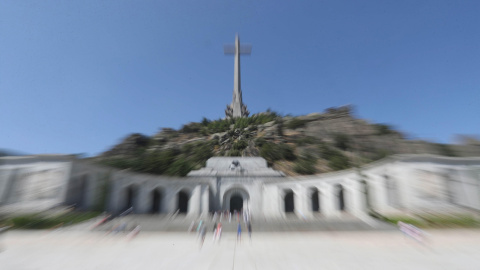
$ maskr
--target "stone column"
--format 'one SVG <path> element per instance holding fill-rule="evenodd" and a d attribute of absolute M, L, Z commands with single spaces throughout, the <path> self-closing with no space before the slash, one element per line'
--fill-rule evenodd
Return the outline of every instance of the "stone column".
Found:
<path fill-rule="evenodd" d="M 348 184 L 344 187 L 346 192 L 349 196 L 345 198 L 346 200 L 347 207 L 347 211 L 354 215 L 364 214 L 366 211 L 366 204 L 365 195 L 363 191 L 363 187 L 364 187 L 362 183 L 356 179 L 349 179 Z"/>
<path fill-rule="evenodd" d="M 374 190 L 375 194 L 375 203 L 373 207 L 375 210 L 381 213 L 390 210 L 389 199 L 388 200 L 389 193 L 387 181 L 384 174 L 381 174 L 371 177 L 375 180 L 370 182 L 375 186 Z M 395 180 L 390 177 L 392 176 L 388 176 L 389 181 Z"/>
<path fill-rule="evenodd" d="M 334 193 L 334 188 L 333 184 L 325 184 L 320 187 L 320 191 L 322 195 L 320 198 L 321 202 L 322 209 L 321 210 L 323 215 L 327 218 L 334 216 L 337 210 L 336 209 L 337 196 Z"/>
<path fill-rule="evenodd" d="M 201 214 L 206 217 L 208 216 L 209 212 L 209 187 L 208 185 L 204 185 L 202 186 L 201 199 Z"/>
<path fill-rule="evenodd" d="M 178 196 L 178 191 L 176 188 L 168 187 L 168 185 L 165 189 L 164 197 L 163 201 L 165 205 L 164 206 L 164 211 L 167 213 L 172 214 L 177 210 Z"/>
<path fill-rule="evenodd" d="M 308 201 L 308 196 L 306 187 L 299 185 L 297 185 L 297 186 L 294 193 L 294 201 L 295 211 L 299 214 L 301 218 L 311 218 L 313 214 L 309 210 L 307 205 Z"/>
<path fill-rule="evenodd" d="M 200 212 L 201 196 L 201 185 L 196 185 L 198 186 L 195 186 L 191 193 L 191 195 L 188 204 L 188 211 L 187 215 L 190 216 L 198 216 Z"/>
<path fill-rule="evenodd" d="M 149 212 L 152 200 L 150 192 L 151 192 L 150 188 L 143 185 L 142 186 L 138 186 L 138 188 L 135 200 L 135 204 L 134 209 L 135 209 L 135 213 L 139 213 L 143 214 Z"/>
<path fill-rule="evenodd" d="M 109 211 L 114 213 L 118 213 L 124 209 L 120 209 L 123 207 L 122 200 L 123 191 L 122 186 L 122 181 L 119 179 L 115 179 L 112 181 L 112 185 L 109 192 L 110 192 L 108 205 L 108 209 Z M 73 177 L 71 181 L 74 181 Z"/>
<path fill-rule="evenodd" d="M 379 195 L 377 190 L 379 189 L 378 185 L 376 184 L 376 180 L 371 177 L 372 176 L 367 176 L 365 179 L 366 182 L 367 180 L 368 190 L 368 194 L 370 203 L 370 207 L 375 210 L 379 209 L 378 208 L 378 195 Z"/>
<path fill-rule="evenodd" d="M 274 186 L 270 186 L 262 185 L 260 189 L 261 199 L 262 201 L 261 208 L 257 208 L 256 205 L 250 204 L 250 208 L 253 209 L 252 211 L 255 216 L 259 218 L 264 218 L 269 219 L 280 218 L 283 214 L 282 209 L 279 203 L 281 203 L 281 196 L 282 190 Z"/>

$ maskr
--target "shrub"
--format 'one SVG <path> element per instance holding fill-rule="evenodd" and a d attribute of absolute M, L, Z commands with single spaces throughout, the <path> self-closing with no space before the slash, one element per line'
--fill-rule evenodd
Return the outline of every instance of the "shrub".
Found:
<path fill-rule="evenodd" d="M 421 228 L 426 226 L 426 225 L 425 221 L 420 220 L 416 218 L 409 217 L 403 216 L 405 217 L 386 217 L 386 221 L 387 221 L 395 225 L 397 225 L 398 221 L 402 221 L 402 222 L 410 224 Z"/>
<path fill-rule="evenodd" d="M 479 227 L 479 223 L 473 216 L 467 215 L 419 215 L 415 217 L 401 216 L 385 217 L 386 221 L 396 225 L 399 220 L 405 223 L 408 223 L 421 228 L 467 228 L 474 228 Z"/>
<path fill-rule="evenodd" d="M 336 170 L 341 170 L 350 168 L 351 166 L 349 159 L 344 155 L 340 153 L 340 154 L 335 156 L 330 159 L 328 164 L 331 169 Z"/>
<path fill-rule="evenodd" d="M 54 227 L 61 225 L 68 225 L 78 223 L 92 218 L 98 215 L 100 212 L 90 212 L 76 213 L 72 212 L 66 214 L 55 216 L 48 217 L 34 214 L 30 214 L 22 215 L 11 218 L 7 222 L 13 225 L 13 228 L 22 229 L 46 229 Z"/>
<path fill-rule="evenodd" d="M 103 160 L 99 163 L 105 164 L 104 165 L 120 169 L 125 169 L 133 167 L 133 162 L 131 159 L 127 158 L 110 158 L 108 159 Z"/>
<path fill-rule="evenodd" d="M 286 125 L 287 128 L 291 129 L 295 129 L 303 127 L 306 125 L 307 121 L 296 118 L 291 119 Z"/>
<path fill-rule="evenodd" d="M 389 125 L 385 124 L 374 124 L 374 127 L 376 131 L 376 135 L 387 135 L 396 133 L 393 128 Z"/>
<path fill-rule="evenodd" d="M 310 157 L 308 157 L 299 159 L 298 160 L 295 164 L 294 169 L 295 172 L 300 174 L 309 175 L 314 174 L 316 171 L 315 167 L 316 161 L 314 158 Z"/>
<path fill-rule="evenodd" d="M 200 123 L 193 122 L 185 125 L 180 129 L 180 132 L 185 133 L 195 133 L 199 132 L 202 128 L 202 124 Z"/>
<path fill-rule="evenodd" d="M 232 119 L 221 119 L 217 120 L 208 122 L 207 126 L 208 132 L 212 134 L 215 133 L 224 132 L 230 129 L 230 125 L 234 122 L 233 121 Z"/>
<path fill-rule="evenodd" d="M 233 145 L 233 149 L 236 150 L 241 150 L 245 149 L 248 145 L 248 142 L 245 140 L 237 140 Z"/>
<path fill-rule="evenodd" d="M 196 145 L 192 154 L 189 158 L 191 160 L 195 163 L 205 163 L 207 159 L 208 159 L 213 156 L 212 147 L 210 144 L 206 143 L 200 143 Z"/>
<path fill-rule="evenodd" d="M 340 170 L 350 168 L 351 166 L 350 162 L 347 156 L 346 156 L 341 152 L 332 148 L 325 144 L 322 144 L 319 146 L 321 154 L 321 157 L 329 162 L 328 165 L 331 169 L 336 170 Z"/>
<path fill-rule="evenodd" d="M 235 120 L 234 128 L 243 130 L 244 128 L 248 127 L 250 123 L 252 118 L 237 118 L 233 119 Z"/>
<path fill-rule="evenodd" d="M 241 151 L 234 149 L 230 150 L 227 154 L 227 156 L 241 156 Z"/>
<path fill-rule="evenodd" d="M 257 138 L 255 141 L 255 144 L 257 147 L 261 147 L 266 143 L 268 142 L 262 137 L 259 137 L 261 138 Z"/>
<path fill-rule="evenodd" d="M 326 160 L 328 160 L 332 157 L 338 154 L 339 151 L 332 148 L 325 144 L 320 144 L 319 147 L 320 153 L 322 158 Z"/>
<path fill-rule="evenodd" d="M 295 144 L 301 146 L 306 145 L 317 144 L 321 141 L 318 139 L 313 137 L 307 136 L 305 137 L 298 138 L 295 140 Z"/>
<path fill-rule="evenodd" d="M 192 170 L 193 166 L 191 162 L 182 156 L 179 156 L 168 168 L 166 171 L 166 174 L 172 176 L 185 176 Z"/>
<path fill-rule="evenodd" d="M 282 154 L 278 146 L 272 143 L 267 143 L 263 144 L 260 150 L 260 155 L 264 158 L 268 160 L 273 162 L 274 161 L 282 159 Z"/>
<path fill-rule="evenodd" d="M 203 117 L 201 123 L 203 126 L 207 127 L 211 122 L 210 120 L 205 117 Z"/>
<path fill-rule="evenodd" d="M 340 149 L 345 151 L 346 150 L 350 148 L 351 141 L 350 140 L 349 136 L 348 136 L 344 134 L 335 134 L 334 136 L 335 146 Z"/>
<path fill-rule="evenodd" d="M 268 112 L 252 115 L 254 116 L 249 117 L 250 119 L 250 124 L 254 124 L 256 125 L 263 124 L 276 120 L 280 118 L 280 115 L 277 113 L 273 111 L 269 110 L 266 111 Z"/>
<path fill-rule="evenodd" d="M 286 144 L 281 144 L 279 145 L 280 147 L 283 159 L 288 160 L 295 160 L 296 158 L 296 154 L 295 156 L 293 148 Z"/>
<path fill-rule="evenodd" d="M 262 144 L 260 151 L 260 155 L 264 158 L 271 162 L 278 160 L 284 159 L 288 160 L 292 160 L 296 159 L 293 149 L 289 146 L 285 144 L 281 143 L 282 144 L 276 144 L 268 142 L 266 142 Z"/>
<path fill-rule="evenodd" d="M 371 161 L 372 160 L 374 161 L 382 159 L 390 155 L 390 152 L 388 150 L 380 149 L 376 149 L 372 155 Z"/>
<path fill-rule="evenodd" d="M 455 152 L 449 145 L 443 144 L 434 144 L 435 148 L 436 146 L 437 151 L 440 155 L 453 157 L 457 156 Z"/>

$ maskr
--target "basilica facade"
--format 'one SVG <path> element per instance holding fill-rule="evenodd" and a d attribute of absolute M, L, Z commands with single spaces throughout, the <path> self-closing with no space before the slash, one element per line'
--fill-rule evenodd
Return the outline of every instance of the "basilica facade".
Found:
<path fill-rule="evenodd" d="M 455 158 L 426 155 L 396 155 L 358 168 L 310 176 L 290 177 L 267 166 L 267 162 L 261 157 L 214 157 L 209 159 L 204 168 L 190 172 L 186 177 L 172 177 L 142 174 L 99 166 L 73 156 L 59 155 L 0 157 L 0 212 L 34 212 L 59 207 L 73 206 L 79 210 L 100 210 L 118 214 L 130 209 L 137 214 L 178 214 L 194 217 L 200 217 L 216 211 L 248 211 L 253 218 L 278 219 L 291 216 L 307 219 L 316 218 L 332 219 L 348 215 L 363 218 L 373 211 L 385 215 L 400 215 L 418 212 L 437 213 L 455 213 L 480 209 L 480 158 Z"/>

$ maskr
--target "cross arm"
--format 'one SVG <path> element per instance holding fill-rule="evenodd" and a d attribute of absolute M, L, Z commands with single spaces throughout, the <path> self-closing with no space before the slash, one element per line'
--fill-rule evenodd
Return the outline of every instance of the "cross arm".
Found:
<path fill-rule="evenodd" d="M 251 44 L 243 44 L 245 45 L 240 45 L 240 54 L 244 54 L 249 55 L 251 54 L 252 47 Z M 224 54 L 235 54 L 235 45 L 231 44 L 227 44 L 229 45 L 224 45 Z"/>

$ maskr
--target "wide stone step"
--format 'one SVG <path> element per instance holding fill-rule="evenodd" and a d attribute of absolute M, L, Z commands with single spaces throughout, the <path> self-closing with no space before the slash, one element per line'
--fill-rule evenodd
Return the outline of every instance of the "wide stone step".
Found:
<path fill-rule="evenodd" d="M 306 220 L 289 218 L 272 221 L 262 220 L 254 220 L 251 222 L 252 226 L 252 231 L 256 232 L 309 231 L 352 231 L 375 230 L 393 230 L 397 227 L 377 220 L 372 219 L 367 222 L 357 218 L 349 217 L 342 219 L 320 219 Z M 115 219 L 95 229 L 98 230 L 109 231 L 130 230 L 139 224 L 142 231 L 186 232 L 192 227 L 192 221 L 194 224 L 192 230 L 197 231 L 199 220 L 186 217 L 181 217 L 171 218 L 164 216 L 155 216 L 132 215 Z M 221 223 L 223 232 L 236 232 L 238 223 L 235 219 L 230 222 L 224 219 Z M 207 220 L 203 220 L 201 225 L 205 225 L 207 232 L 212 232 L 215 222 L 210 218 Z M 240 223 L 242 227 L 242 232 L 247 232 L 246 224 L 242 220 Z"/>

